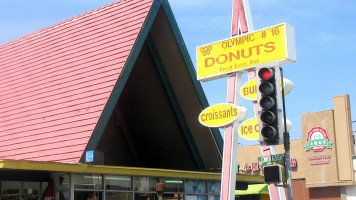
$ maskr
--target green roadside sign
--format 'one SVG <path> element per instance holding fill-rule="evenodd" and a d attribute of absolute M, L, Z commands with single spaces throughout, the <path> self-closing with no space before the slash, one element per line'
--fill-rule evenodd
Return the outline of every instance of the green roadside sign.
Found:
<path fill-rule="evenodd" d="M 274 155 L 268 156 L 258 157 L 258 161 L 262 167 L 263 166 L 272 165 L 277 163 L 280 164 L 284 165 L 285 161 L 285 159 L 284 154 L 276 154 L 278 155 Z"/>

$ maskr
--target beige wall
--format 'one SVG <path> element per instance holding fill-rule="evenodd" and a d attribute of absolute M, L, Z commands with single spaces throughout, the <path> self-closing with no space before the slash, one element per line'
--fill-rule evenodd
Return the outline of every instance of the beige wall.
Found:
<path fill-rule="evenodd" d="M 262 174 L 262 170 L 255 172 L 250 171 L 247 173 L 243 172 L 242 168 L 246 162 L 250 165 L 254 162 L 258 162 L 258 157 L 261 157 L 262 153 L 261 152 L 261 146 L 259 145 L 252 145 L 250 146 L 245 146 L 239 147 L 238 152 L 238 158 L 237 162 L 240 166 L 240 168 L 239 172 L 245 174 L 252 174 L 250 175 L 258 174 Z M 291 143 L 291 151 L 290 149 L 291 158 L 295 158 L 297 161 L 297 166 L 296 168 L 292 168 L 292 178 L 295 179 L 301 179 L 305 178 L 305 174 L 304 176 L 305 171 L 304 166 L 307 164 L 305 162 L 306 160 L 304 155 L 305 153 L 302 140 L 292 140 Z M 284 154 L 284 147 L 283 145 L 280 145 L 276 146 L 278 154 Z"/>
<path fill-rule="evenodd" d="M 337 147 L 338 168 L 343 170 L 339 170 L 339 181 L 344 181 L 348 182 L 354 180 L 353 165 L 352 157 L 353 155 L 353 148 L 349 148 L 353 146 L 352 122 L 351 117 L 350 100 L 349 95 L 339 95 L 339 96 L 333 96 L 334 111 L 335 129 L 336 139 L 335 143 Z"/>
<path fill-rule="evenodd" d="M 247 146 L 239 147 L 238 150 L 238 155 L 237 164 L 241 165 L 240 166 L 239 173 L 248 174 L 252 174 L 250 175 L 257 174 L 259 175 L 262 174 L 262 170 L 255 172 L 250 171 L 246 173 L 242 171 L 244 169 L 242 169 L 245 163 L 247 163 L 250 165 L 254 162 L 258 162 L 258 157 L 261 156 L 261 152 L 260 145 L 250 145 L 252 146 Z"/>
<path fill-rule="evenodd" d="M 323 184 L 329 184 L 338 182 L 338 170 L 336 154 L 335 139 L 334 122 L 334 118 L 333 111 L 323 111 L 321 112 L 317 112 L 305 114 L 301 115 L 302 129 L 302 139 L 305 145 L 307 145 L 307 141 L 308 133 L 314 128 L 320 128 L 326 131 L 326 133 L 329 137 L 328 142 L 332 142 L 331 148 L 326 148 L 321 151 L 315 151 L 311 149 L 305 152 L 305 157 L 306 161 L 305 170 L 306 183 L 307 187 L 310 186 L 323 186 Z M 312 162 L 317 162 L 320 161 L 326 161 L 330 163 L 324 164 L 312 164 Z M 330 156 L 330 158 L 321 158 L 309 159 L 309 157 L 316 157 L 319 156 Z M 323 137 L 318 131 L 317 136 Z M 310 139 L 315 139 L 314 137 Z"/>
<path fill-rule="evenodd" d="M 306 164 L 305 154 L 303 141 L 300 139 L 298 140 L 294 140 L 290 141 L 290 146 L 291 144 L 290 151 L 290 156 L 291 158 L 295 158 L 297 161 L 297 166 L 296 168 L 292 168 L 292 178 L 295 179 L 301 179 L 305 178 L 305 167 L 304 167 Z M 281 154 L 285 153 L 284 152 L 284 147 L 283 145 L 279 145 L 278 147 L 277 145 L 277 152 Z"/>

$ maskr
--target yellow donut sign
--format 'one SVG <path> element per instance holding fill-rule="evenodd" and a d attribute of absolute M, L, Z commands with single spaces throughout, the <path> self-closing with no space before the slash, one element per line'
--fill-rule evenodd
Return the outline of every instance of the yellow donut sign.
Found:
<path fill-rule="evenodd" d="M 231 124 L 236 121 L 236 120 L 240 122 L 244 120 L 246 118 L 247 114 L 247 109 L 243 107 L 232 104 L 226 103 L 221 103 L 223 104 L 219 104 L 213 105 L 205 109 L 200 113 L 199 118 L 199 122 L 203 125 L 209 127 L 223 127 Z"/>
<path fill-rule="evenodd" d="M 294 29 L 292 25 L 284 23 L 246 34 L 203 45 L 196 48 L 197 74 L 197 79 L 200 81 L 209 81 L 228 76 L 230 74 L 255 68 L 258 65 L 273 63 L 280 65 L 296 61 L 294 34 Z"/>

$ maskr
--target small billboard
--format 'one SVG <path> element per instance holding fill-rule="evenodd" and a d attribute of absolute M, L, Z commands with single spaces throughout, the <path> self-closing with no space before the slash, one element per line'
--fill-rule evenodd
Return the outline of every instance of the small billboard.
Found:
<path fill-rule="evenodd" d="M 196 48 L 197 72 L 197 79 L 201 81 L 208 81 L 218 79 L 240 71 L 245 71 L 248 69 L 254 68 L 258 65 L 270 64 L 276 64 L 280 65 L 296 61 L 294 34 L 294 29 L 292 25 L 285 23 L 277 25 L 250 33 L 204 45 Z"/>

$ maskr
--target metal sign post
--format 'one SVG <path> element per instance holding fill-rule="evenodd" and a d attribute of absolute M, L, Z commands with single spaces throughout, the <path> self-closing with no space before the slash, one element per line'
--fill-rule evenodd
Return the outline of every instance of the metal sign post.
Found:
<path fill-rule="evenodd" d="M 238 124 L 235 123 L 233 126 L 230 126 L 225 129 L 224 146 L 223 164 L 222 173 L 221 196 L 220 195 L 221 200 L 235 200 L 236 169 L 237 163 L 238 133 Z M 233 6 L 231 30 L 231 36 L 234 36 L 238 34 L 247 33 L 252 26 L 252 22 L 250 12 L 247 0 L 233 0 Z M 233 103 L 236 105 L 240 105 L 240 100 L 239 89 L 241 86 L 241 73 L 237 73 L 228 77 L 227 88 L 227 103 Z"/>

